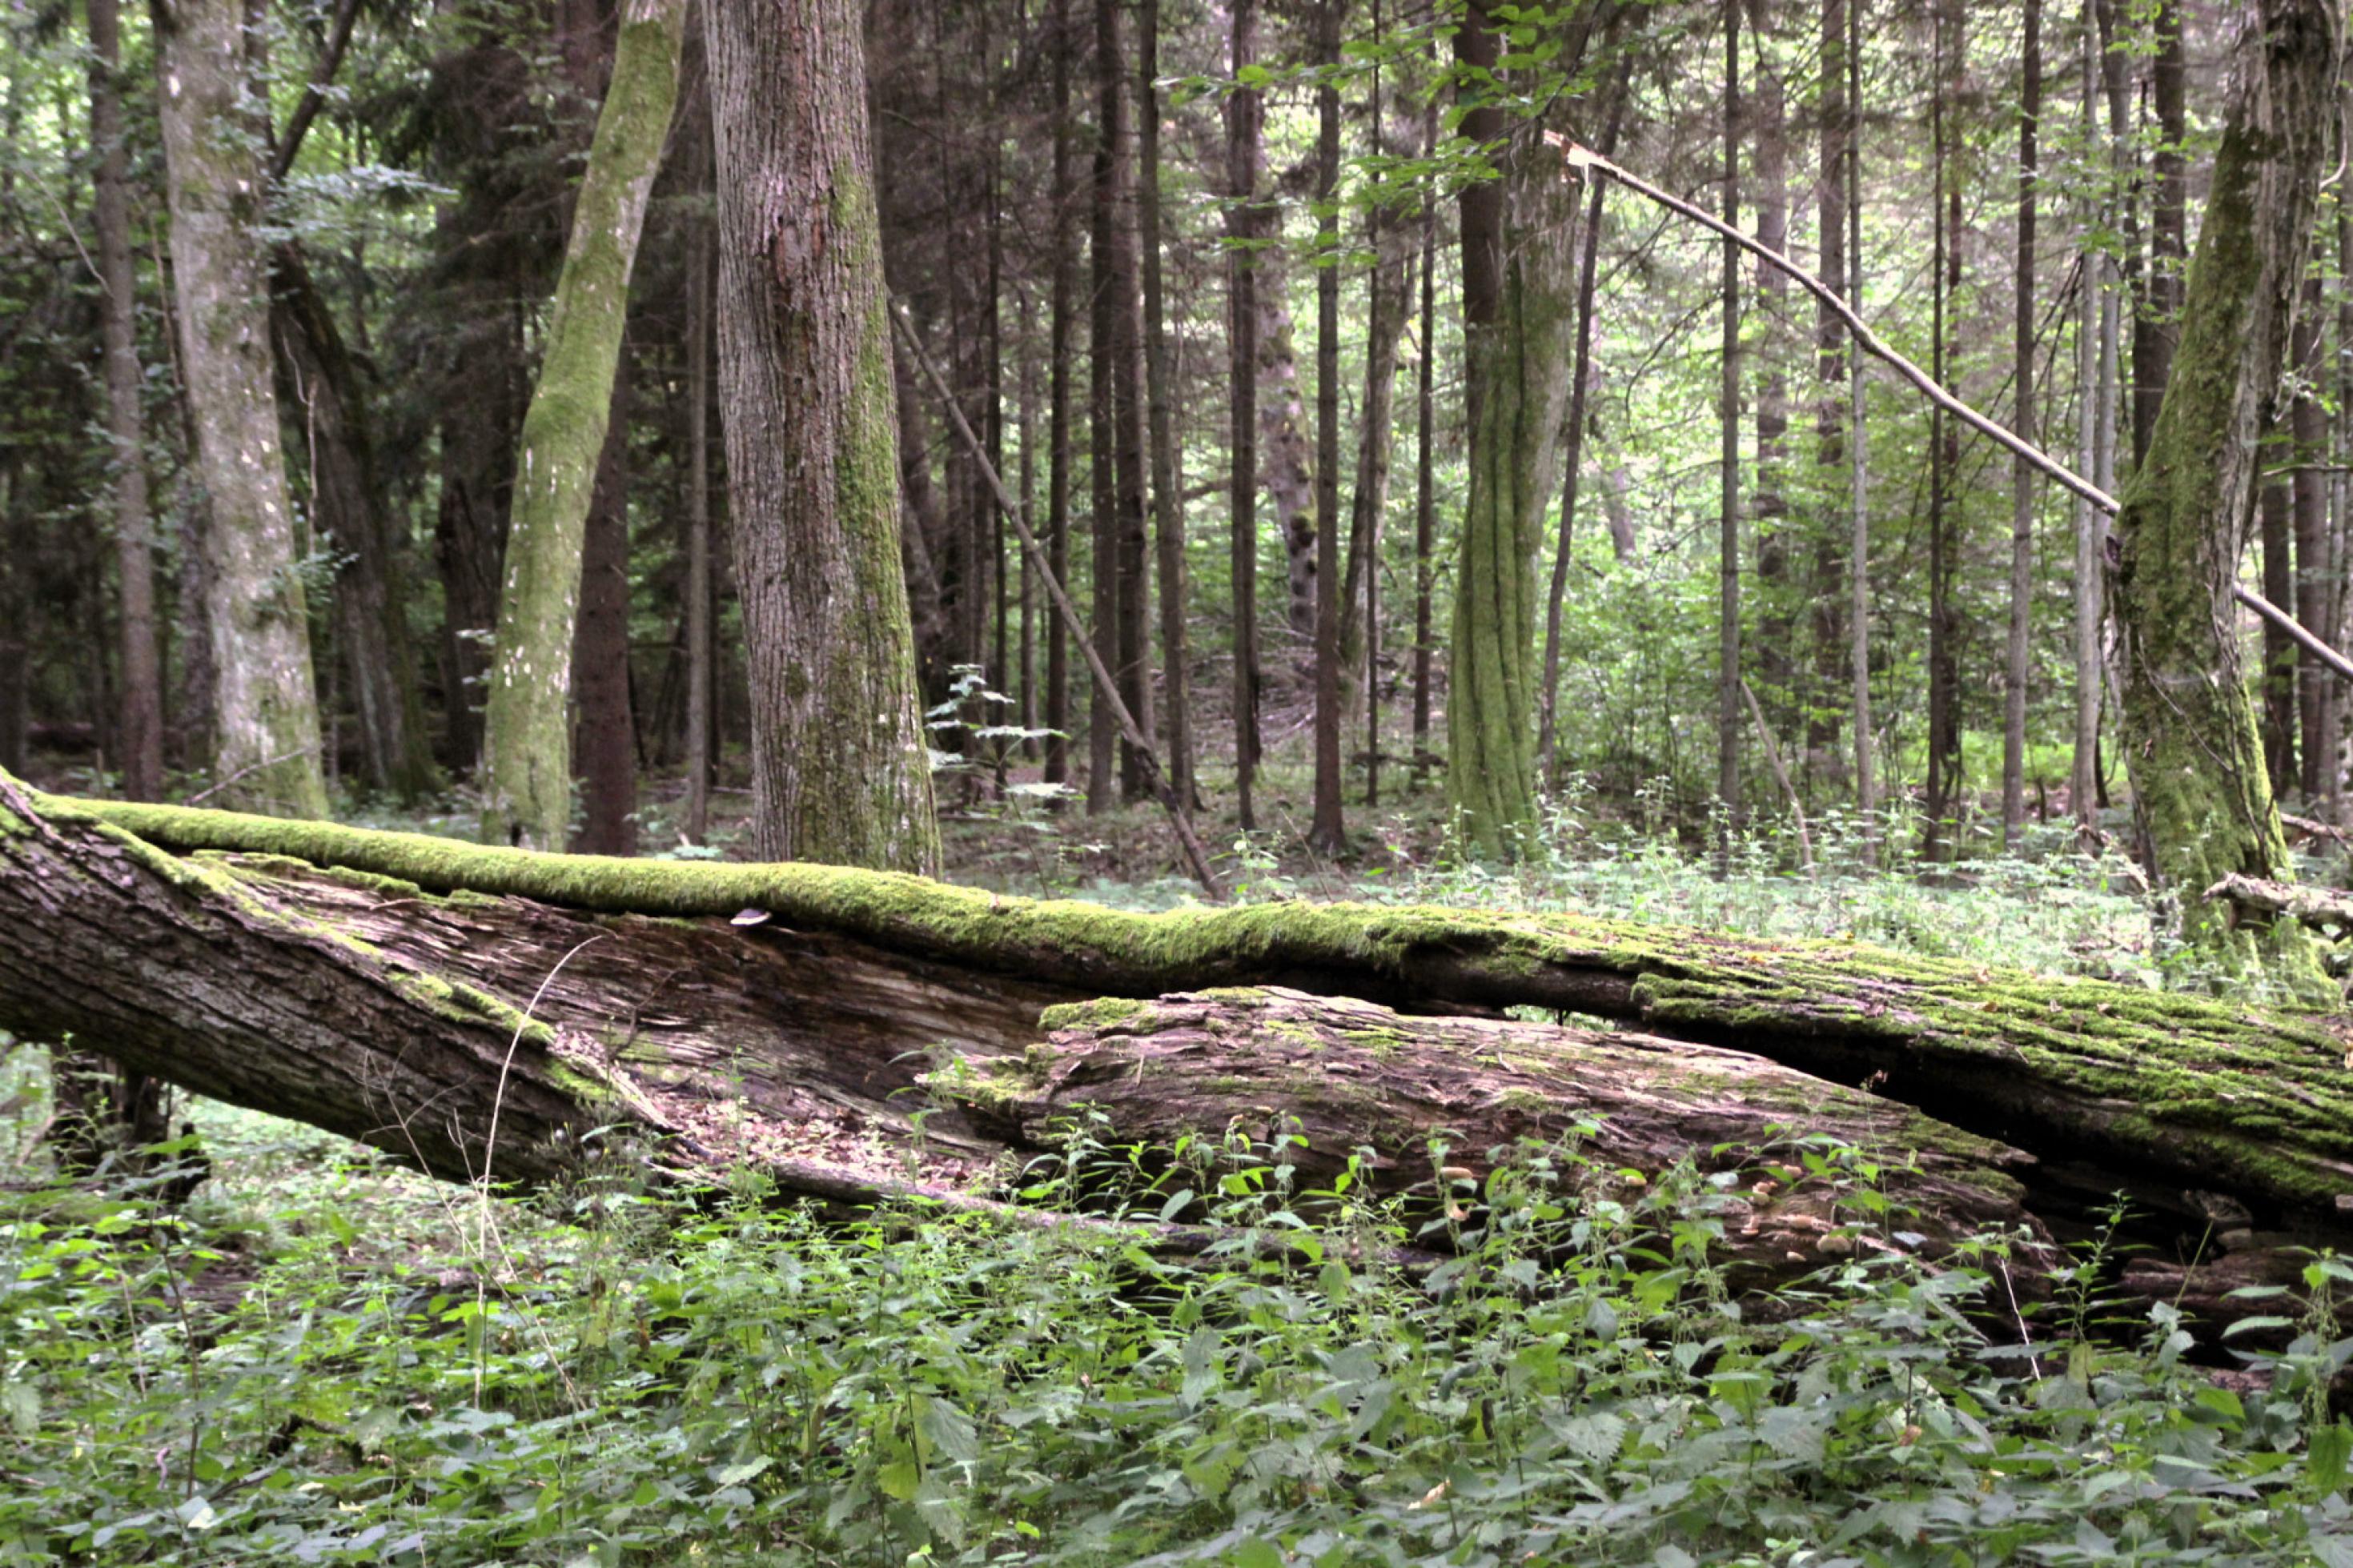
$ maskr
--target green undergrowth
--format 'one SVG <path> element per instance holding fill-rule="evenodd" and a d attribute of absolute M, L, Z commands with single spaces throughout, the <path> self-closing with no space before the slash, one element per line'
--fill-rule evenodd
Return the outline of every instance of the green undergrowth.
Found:
<path fill-rule="evenodd" d="M 1322 1193 L 1298 1192 L 1282 1148 L 1189 1145 L 1154 1159 L 1092 1142 L 1085 1128 L 1026 1177 L 1030 1205 L 1118 1194 L 1141 1220 L 1208 1204 L 1231 1241 L 1185 1263 L 1155 1259 L 1131 1232 L 900 1208 L 830 1225 L 744 1186 L 685 1204 L 588 1186 L 521 1205 L 339 1160 L 329 1142 L 260 1119 L 205 1111 L 217 1169 L 184 1220 L 155 1215 L 132 1195 L 69 1205 L 33 1192 L 0 1214 L 0 1563 L 781 1564 L 1806 1564 L 2353 1562 L 2352 1438 L 2318 1391 L 2348 1354 L 2332 1304 L 2353 1273 L 2323 1258 L 2276 1310 L 2302 1333 L 2232 1390 L 2183 1359 L 2190 1342 L 2166 1309 L 2137 1323 L 2105 1322 L 2093 1257 L 2014 1339 L 1998 1237 L 1942 1276 L 1889 1260 L 1870 1240 L 1769 1301 L 1728 1297 L 1713 1244 L 1742 1212 L 1741 1180 L 1677 1172 L 1642 1186 L 1595 1169 L 1576 1144 L 1521 1152 L 1476 1189 L 1432 1148 L 1432 1183 L 1452 1184 L 1461 1215 L 1420 1234 L 1345 1177 Z M 1901 1232 L 1866 1159 L 1809 1143 L 1779 1153 L 1810 1182 L 1839 1184 L 1858 1232 Z"/>

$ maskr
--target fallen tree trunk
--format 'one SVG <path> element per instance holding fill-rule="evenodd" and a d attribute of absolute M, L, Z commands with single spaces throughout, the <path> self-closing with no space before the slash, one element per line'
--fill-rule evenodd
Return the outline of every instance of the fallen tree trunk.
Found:
<path fill-rule="evenodd" d="M 842 1200 L 900 1189 L 981 1195 L 1074 1100 L 1102 1104 L 1122 1140 L 1298 1116 L 1325 1158 L 1364 1142 L 1404 1173 L 1440 1128 L 1465 1150 L 1558 1132 L 1594 1114 L 1654 1166 L 1687 1155 L 1746 1163 L 1771 1125 L 1918 1154 L 1926 1235 L 2010 1218 L 2058 1237 L 2117 1188 L 2172 1226 L 2150 1293 L 2220 1297 L 2184 1270 L 2227 1244 L 2235 1279 L 2276 1273 L 2295 1245 L 2352 1241 L 2353 1117 L 2341 1043 L 2326 1019 L 1826 944 L 1787 946 L 1571 916 L 1291 904 L 1139 916 L 839 868 L 602 860 L 219 813 L 42 797 L 0 776 L 0 1024 L 34 1039 L 66 1037 L 201 1092 L 313 1121 L 452 1177 L 546 1181 L 569 1166 L 587 1129 L 616 1124 L 663 1139 L 670 1161 L 760 1163 L 788 1191 Z M 1362 1004 L 1458 1016 L 1525 1005 L 1636 1023 L 1650 1037 L 1352 1012 Z M 1042 1009 L 1108 997 L 1138 1000 L 1234 984 L 1290 988 L 1282 1004 L 1209 996 L 1074 1016 L 1040 1048 Z M 1324 1041 L 1314 1059 L 1267 1049 L 1288 1027 Z M 1092 1065 L 1055 1067 L 1086 1035 Z"/>

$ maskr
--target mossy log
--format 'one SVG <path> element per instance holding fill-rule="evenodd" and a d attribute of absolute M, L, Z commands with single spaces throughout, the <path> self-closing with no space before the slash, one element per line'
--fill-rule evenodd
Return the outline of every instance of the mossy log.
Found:
<path fill-rule="evenodd" d="M 2062 1239 L 2119 1188 L 2153 1219 L 2152 1293 L 2220 1299 L 2184 1262 L 2227 1249 L 2231 1269 L 2277 1272 L 2295 1246 L 2353 1244 L 2353 1104 L 2331 1020 L 1827 944 L 1779 945 L 1577 916 L 1293 904 L 1134 915 L 839 868 L 603 860 L 220 813 L 43 797 L 0 775 L 0 1025 L 34 1040 L 66 1038 L 207 1094 L 313 1121 L 448 1176 L 547 1181 L 568 1168 L 591 1128 L 637 1129 L 674 1163 L 763 1164 L 786 1190 L 850 1201 L 907 1187 L 972 1199 L 1074 1097 L 1105 1103 L 1122 1138 L 1297 1116 L 1323 1158 L 1367 1143 L 1401 1173 L 1416 1166 L 1431 1129 L 1454 1128 L 1462 1151 L 1557 1131 L 1587 1106 L 1612 1131 L 1700 1158 L 1745 1161 L 1774 1125 L 1915 1152 L 1926 1175 L 1977 1196 L 1927 1204 L 1957 1226 L 2008 1215 Z M 1186 999 L 1154 1008 L 1227 1047 L 1144 1045 L 1129 1013 L 1101 1004 L 1246 985 L 1343 999 L 1300 1026 L 1350 1045 L 1312 1079 L 1258 1002 Z M 1512 1004 L 1609 1017 L 1641 1036 L 1475 1022 Z M 1085 1027 L 1103 1034 L 1091 1065 L 1056 1065 Z M 1059 1014 L 1046 1047 L 1045 1008 L 1097 1002 L 1093 1014 Z"/>

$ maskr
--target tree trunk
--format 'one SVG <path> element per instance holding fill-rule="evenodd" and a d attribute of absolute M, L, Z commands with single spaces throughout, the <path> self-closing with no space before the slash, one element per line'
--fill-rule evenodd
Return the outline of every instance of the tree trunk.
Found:
<path fill-rule="evenodd" d="M 1870 679 L 1871 605 L 1870 601 L 1867 406 L 1862 353 L 1853 352 L 1847 360 L 1850 432 L 1848 666 L 1852 682 L 1856 805 L 1866 852 L 1875 854 L 1878 843 L 1878 803 L 1874 752 L 1875 734 Z M 1863 0 L 1850 0 L 1844 54 L 1846 89 L 1844 107 L 1848 294 L 1859 306 L 1862 299 L 1863 255 L 1862 243 L 1861 68 Z"/>
<path fill-rule="evenodd" d="M 1319 128 L 1316 167 L 1318 228 L 1315 256 L 1317 266 L 1315 557 L 1313 748 L 1313 815 L 1308 837 L 1311 849 L 1333 857 L 1345 849 L 1343 791 L 1339 531 L 1339 338 L 1338 289 L 1343 256 L 1339 245 L 1338 186 L 1341 154 L 1340 107 L 1337 77 L 1341 63 L 1340 0 L 1320 0 L 1315 12 L 1318 62 L 1324 68 L 1316 91 Z"/>
<path fill-rule="evenodd" d="M 2185 898 L 2232 872 L 2277 880 L 2289 862 L 2242 673 L 2232 589 L 2253 517 L 2263 459 L 2258 441 L 2285 353 L 2335 100 L 2329 79 L 2333 23 L 2322 0 L 2264 0 L 2243 17 L 2234 52 L 2234 83 L 2183 312 L 2179 375 L 2171 376 L 2148 450 L 2121 498 L 2116 609 L 2123 645 L 2122 746 L 2154 856 L 2153 878 Z M 2302 931 L 2276 923 L 2269 933 L 2284 979 L 2314 995 L 2333 994 Z M 2251 951 L 2259 933 L 2232 929 L 2214 910 L 2185 902 L 2181 925 L 2191 939 L 2240 954 Z"/>
<path fill-rule="evenodd" d="M 163 698 L 154 593 L 153 534 L 145 469 L 144 378 L 136 350 L 136 283 L 132 254 L 120 65 L 118 0 L 90 0 L 87 10 L 91 52 L 90 69 L 90 133 L 98 163 L 93 172 L 95 234 L 103 298 L 100 306 L 109 434 L 111 444 L 111 496 L 121 611 L 121 701 L 116 750 L 125 795 L 132 799 L 158 799 L 163 785 Z"/>
<path fill-rule="evenodd" d="M 1279 212 L 1262 205 L 1253 220 L 1263 247 L 1251 252 L 1256 307 L 1258 444 L 1261 483 L 1271 504 L 1285 553 L 1288 626 L 1295 647 L 1312 650 L 1314 630 L 1318 550 L 1316 450 L 1300 386 L 1293 323 L 1289 306 L 1287 255 L 1279 228 Z M 1262 107 L 1254 123 L 1262 128 Z"/>
<path fill-rule="evenodd" d="M 572 803 L 570 753 L 571 658 L 581 586 L 583 535 L 607 426 L 638 237 L 667 139 L 676 96 L 686 0 L 626 0 L 612 73 L 575 207 L 570 237 L 546 334 L 540 380 L 523 426 L 485 719 L 483 837 L 488 841 L 544 848 L 560 847 L 568 837 Z"/>
<path fill-rule="evenodd" d="M 1842 399 L 1845 395 L 1846 331 L 1835 313 L 1818 300 L 1814 331 L 1816 391 L 1814 494 L 1820 498 L 1812 585 L 1815 696 L 1808 708 L 1806 769 L 1838 782 L 1846 768 L 1838 752 L 1841 687 L 1852 688 L 1845 678 L 1849 647 L 1842 604 L 1851 526 L 1841 527 L 1835 500 L 1846 485 L 1848 462 Z M 1846 92 L 1846 0 L 1822 0 L 1820 16 L 1820 68 L 1817 226 L 1823 279 L 1834 289 L 1854 296 L 1847 278 L 1847 150 L 1851 136 Z"/>
<path fill-rule="evenodd" d="M 1535 564 L 1550 502 L 1575 337 L 1576 194 L 1534 122 L 1504 129 L 1501 110 L 1483 101 L 1465 113 L 1462 130 L 1475 141 L 1502 146 L 1503 178 L 1469 186 L 1460 198 L 1470 477 L 1460 544 L 1450 667 L 1448 797 L 1475 850 L 1492 856 L 1515 856 L 1535 819 L 1538 773 L 1534 742 L 1539 672 L 1535 634 L 1540 593 Z M 1493 70 L 1498 37 L 1477 11 L 1456 37 L 1458 53 L 1466 65 Z"/>
<path fill-rule="evenodd" d="M 2042 94 L 2041 0 L 2025 0 L 2023 27 L 2021 102 L 2019 120 L 2018 204 L 2014 284 L 2013 429 L 2021 440 L 2033 441 L 2036 203 L 2039 171 L 2037 139 Z M 2012 469 L 2012 521 L 2008 638 L 2006 646 L 2003 772 L 2004 849 L 2017 851 L 2025 818 L 2024 763 L 2034 560 L 2032 537 L 2037 470 L 2023 456 L 2014 456 Z"/>
<path fill-rule="evenodd" d="M 2105 519 L 2080 495 L 2074 502 L 2073 658 L 2074 713 L 2070 797 L 2080 837 L 2087 840 L 2097 831 L 2097 754 L 2100 731 L 2101 632 L 2104 612 Z M 2114 193 L 2086 198 L 2077 261 L 2081 269 L 2076 353 L 2079 464 L 2100 485 L 2102 420 L 2109 389 L 2103 376 L 2106 323 L 2113 306 L 2102 232 Z M 2085 157 L 2094 170 L 2100 172 L 2099 32 L 2094 0 L 2081 0 L 2081 137 Z"/>
<path fill-rule="evenodd" d="M 160 117 L 165 152 L 182 367 L 195 437 L 196 466 L 210 511 L 204 536 L 204 585 L 215 680 L 213 770 L 222 798 L 258 809 L 309 817 L 324 814 L 326 798 L 306 603 L 271 388 L 267 269 L 259 237 L 263 181 L 256 138 L 244 133 L 247 37 L 239 0 L 177 0 L 160 16 Z"/>
<path fill-rule="evenodd" d="M 1562 784 L 1556 719 L 1564 605 L 1573 557 L 1573 530 L 1582 472 L 1592 356 L 1593 313 L 1605 181 L 1595 178 L 1587 199 L 1576 301 L 1577 325 L 1564 442 L 1559 527 L 1546 604 L 1536 752 L 1547 789 L 1556 795 Z M 1605 156 L 1614 154 L 1619 119 L 1627 92 L 1622 73 L 1614 90 L 1609 122 L 1599 149 Z"/>
<path fill-rule="evenodd" d="M 1742 812 L 1739 738 L 1742 728 L 1739 474 L 1741 356 L 1740 251 L 1727 239 L 1722 248 L 1719 416 L 1720 446 L 1717 712 L 1717 854 L 1719 868 L 1729 866 L 1730 835 L 1738 830 Z M 1739 0 L 1724 0 L 1725 75 L 1723 110 L 1723 209 L 1727 226 L 1738 227 L 1740 121 L 1739 74 Z"/>
<path fill-rule="evenodd" d="M 1254 782 L 1261 744 L 1258 709 L 1261 677 L 1257 596 L 1259 457 L 1258 441 L 1258 244 L 1267 225 L 1259 206 L 1261 94 L 1245 86 L 1229 94 L 1226 107 L 1228 143 L 1229 331 L 1230 509 L 1229 550 L 1234 647 L 1233 703 L 1238 826 L 1245 832 L 1256 829 Z M 1237 79 L 1256 64 L 1257 0 L 1234 0 L 1230 15 L 1230 66 Z"/>
<path fill-rule="evenodd" d="M 1108 363 L 1110 449 L 1098 452 L 1096 461 L 1110 461 L 1113 480 L 1109 533 L 1114 573 L 1116 658 L 1112 664 L 1122 700 L 1144 735 L 1155 731 L 1149 653 L 1149 576 L 1145 456 L 1141 403 L 1143 376 L 1137 248 L 1134 218 L 1129 103 L 1119 0 L 1098 0 L 1096 10 L 1096 63 L 1100 112 L 1099 196 L 1109 241 L 1103 275 L 1107 299 L 1102 308 L 1108 332 L 1094 344 L 1094 353 Z M 1145 797 L 1145 776 L 1134 746 L 1123 738 L 1118 747 L 1120 799 L 1130 804 Z"/>
<path fill-rule="evenodd" d="M 1166 773 L 1177 797 L 1189 805 L 1196 798 L 1187 628 L 1187 595 L 1180 472 L 1174 427 L 1175 381 L 1169 345 L 1164 278 L 1158 33 L 1160 26 L 1159 0 L 1141 0 L 1139 17 L 1140 195 L 1138 216 L 1143 263 L 1143 306 L 1146 327 L 1145 371 L 1153 515 L 1157 570 Z"/>
<path fill-rule="evenodd" d="M 2295 470 L 2291 479 L 2296 565 L 2293 598 L 2297 620 L 2327 641 L 2335 641 L 2330 602 L 2332 577 L 2325 476 L 2321 467 L 2327 463 L 2326 416 L 2310 389 L 2320 384 L 2327 368 L 2319 362 L 2320 325 L 2326 311 L 2318 277 L 2306 278 L 2290 349 L 2299 388 L 2289 411 Z M 2325 777 L 2336 765 L 2333 676 L 2312 653 L 2299 647 L 2297 677 L 2302 791 L 2306 810 L 2316 809 L 2326 792 Z"/>
<path fill-rule="evenodd" d="M 280 245 L 272 255 L 271 320 L 280 405 L 303 444 L 298 465 L 306 477 L 311 521 L 335 558 L 332 583 L 336 633 L 358 718 L 363 763 L 369 787 L 406 803 L 431 794 L 441 783 L 431 752 L 406 618 L 406 584 L 375 455 L 364 389 L 339 330 L 298 246 Z"/>
<path fill-rule="evenodd" d="M 1789 317 L 1788 276 L 1768 266 L 1757 271 L 1755 306 L 1764 349 L 1757 357 L 1755 485 L 1748 510 L 1754 521 L 1757 598 L 1754 662 L 1771 734 L 1787 732 L 1788 715 L 1801 705 L 1795 631 L 1788 469 L 1788 396 L 1783 326 Z M 1785 87 L 1764 42 L 1772 37 L 1773 16 L 1767 0 L 1747 0 L 1749 33 L 1757 64 L 1754 88 L 1740 110 L 1750 128 L 1746 142 L 1753 152 L 1757 201 L 1757 238 L 1777 253 L 1787 251 L 1789 216 Z"/>
<path fill-rule="evenodd" d="M 1000 1153 L 1027 1149 L 1058 1113 L 1096 1105 L 1122 1141 L 1243 1128 L 1262 1140 L 1295 1115 L 1310 1137 L 1297 1160 L 1328 1163 L 1364 1144 L 1377 1184 L 1426 1181 L 1429 1137 L 1442 1130 L 1474 1175 L 1495 1143 L 1577 1135 L 1648 1176 L 1685 1157 L 1727 1171 L 1778 1161 L 1759 1144 L 1817 1131 L 1915 1161 L 1885 1160 L 1931 1247 L 1992 1222 L 2066 1227 L 2129 1190 L 2145 1245 L 2212 1268 L 2149 1268 L 2129 1289 L 2242 1313 L 2212 1288 L 2353 1239 L 2339 1205 L 2353 1180 L 2353 1105 L 2340 1088 L 2342 1047 L 2323 1017 L 1859 950 L 1789 947 L 1575 916 L 1282 904 L 1145 916 L 1078 909 L 835 868 L 607 861 L 178 808 L 40 798 L 0 777 L 0 1026 L 34 1039 L 68 1033 L 199 1091 L 342 1131 L 448 1178 L 547 1182 L 576 1165 L 586 1129 L 657 1141 L 636 1155 L 657 1168 L 761 1165 L 789 1193 L 852 1202 L 914 1185 L 953 1202 L 987 1201 Z M 1677 1040 L 1385 1012 L 1484 1013 L 1514 1005 L 1614 1017 Z M 1753 1250 L 1734 1226 L 1725 1245 L 1754 1262 L 1826 1246 Z M 1755 1190 L 1765 1215 L 1784 1214 L 1786 1176 Z M 1241 984 L 1360 1001 L 1263 992 L 1171 995 Z M 2209 1215 L 2236 1207 L 2244 1219 L 2219 1237 Z"/>
<path fill-rule="evenodd" d="M 1932 413 L 1930 437 L 1928 676 L 1927 748 L 1923 858 L 1933 863 L 1953 850 L 1962 778 L 1960 699 L 1953 589 L 1957 548 L 1954 493 L 1959 453 L 1958 424 L 1939 408 Z M 1934 20 L 1936 58 L 1931 107 L 1934 233 L 1932 250 L 1932 374 L 1940 384 L 1951 382 L 1951 327 L 1961 275 L 1959 177 L 1953 165 L 1951 117 L 1966 60 L 1966 24 L 1958 0 L 1937 0 Z"/>
<path fill-rule="evenodd" d="M 714 263 L 709 221 L 700 215 L 691 219 L 688 246 L 686 394 L 689 399 L 688 543 L 683 616 L 688 643 L 688 689 L 686 706 L 684 837 L 691 843 L 702 846 L 708 839 L 710 791 L 714 773 L 715 630 L 709 426 L 712 389 Z M 708 177 L 711 167 L 708 92 L 703 95 L 703 113 L 696 117 L 699 143 L 695 164 Z"/>
<path fill-rule="evenodd" d="M 2296 778 L 2297 646 L 2283 628 L 2266 619 L 2262 627 L 2263 662 L 2258 682 L 2262 695 L 2259 723 L 2265 769 L 2277 788 L 2291 786 Z M 2264 597 L 2283 606 L 2294 603 L 2295 578 L 2288 485 L 2284 479 L 2267 479 L 2262 483 L 2259 500 L 2261 575 Z"/>
<path fill-rule="evenodd" d="M 628 367 L 617 367 L 611 413 L 584 529 L 581 592 L 574 653 L 577 698 L 577 730 L 573 754 L 577 758 L 583 820 L 572 847 L 581 853 L 624 856 L 637 853 L 637 722 L 631 703 L 629 647 L 630 604 L 628 497 L 630 471 L 628 440 L 629 397 Z"/>
<path fill-rule="evenodd" d="M 926 872 L 938 865 L 939 847 L 905 591 L 896 547 L 898 477 L 892 359 L 867 125 L 860 12 L 848 0 L 713 0 L 705 12 L 720 194 L 720 363 L 733 543 L 753 697 L 754 848 L 759 856 Z"/>
<path fill-rule="evenodd" d="M 2183 261 L 2186 255 L 2187 159 L 2183 149 L 2187 132 L 2185 96 L 2186 59 L 2179 0 L 2157 0 L 2151 25 L 2157 47 L 2150 75 L 2150 93 L 2158 121 L 2156 147 L 2151 163 L 2153 183 L 2148 266 L 2133 331 L 2134 452 L 2136 469 L 2146 463 L 2182 331 Z"/>
<path fill-rule="evenodd" d="M 1071 363 L 1078 241 L 1074 218 L 1077 193 L 1072 167 L 1069 80 L 1073 41 L 1066 0 L 1054 0 L 1050 20 L 1052 118 L 1052 256 L 1050 264 L 1049 405 L 1048 544 L 1049 569 L 1056 581 L 1068 584 L 1072 451 Z M 1069 631 L 1059 616 L 1048 616 L 1044 722 L 1048 731 L 1041 778 L 1049 784 L 1065 784 L 1069 776 L 1069 732 L 1071 723 Z"/>
<path fill-rule="evenodd" d="M 1436 312 L 1437 206 L 1432 194 L 1425 187 L 1421 205 L 1416 411 L 1417 458 L 1411 742 L 1414 785 L 1420 787 L 1433 756 L 1430 747 L 1433 639 L 1433 585 L 1435 559 L 1434 437 L 1434 381 L 1436 353 Z M 1422 155 L 1432 156 L 1437 144 L 1437 106 L 1434 99 L 1424 110 Z"/>

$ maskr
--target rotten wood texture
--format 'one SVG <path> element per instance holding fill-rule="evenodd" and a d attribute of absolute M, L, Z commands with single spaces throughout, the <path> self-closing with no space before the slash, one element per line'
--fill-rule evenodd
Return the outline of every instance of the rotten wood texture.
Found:
<path fill-rule="evenodd" d="M 2328 931 L 2340 937 L 2353 933 L 2353 898 L 2327 889 L 2231 873 L 2205 889 L 2202 897 L 2207 902 L 2224 901 L 2239 911 L 2252 910 L 2265 915 L 2286 915 L 2316 929 Z"/>

